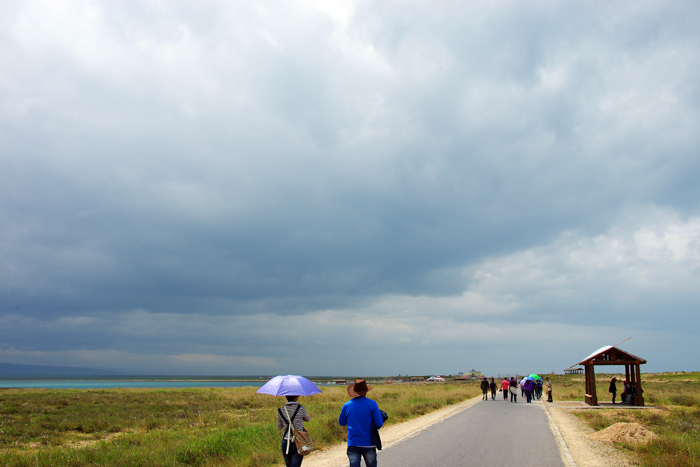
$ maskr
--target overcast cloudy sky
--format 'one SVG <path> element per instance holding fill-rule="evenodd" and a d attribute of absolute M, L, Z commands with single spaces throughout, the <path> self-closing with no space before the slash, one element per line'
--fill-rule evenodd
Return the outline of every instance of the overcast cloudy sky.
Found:
<path fill-rule="evenodd" d="M 0 21 L 0 362 L 79 366 L 142 374 L 277 374 L 338 375 L 453 374 L 474 368 L 489 373 L 562 371 L 599 348 L 633 337 L 620 348 L 649 360 L 643 371 L 700 370 L 700 3 L 693 1 L 323 1 L 175 1 L 3 0 Z"/>

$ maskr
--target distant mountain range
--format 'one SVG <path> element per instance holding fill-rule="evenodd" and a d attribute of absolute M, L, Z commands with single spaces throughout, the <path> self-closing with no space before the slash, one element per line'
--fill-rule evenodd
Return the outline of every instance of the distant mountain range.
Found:
<path fill-rule="evenodd" d="M 118 376 L 124 374 L 111 370 L 107 370 L 77 367 L 55 366 L 26 365 L 22 364 L 0 363 L 0 379 L 31 378 L 58 377 L 84 377 L 107 376 Z"/>

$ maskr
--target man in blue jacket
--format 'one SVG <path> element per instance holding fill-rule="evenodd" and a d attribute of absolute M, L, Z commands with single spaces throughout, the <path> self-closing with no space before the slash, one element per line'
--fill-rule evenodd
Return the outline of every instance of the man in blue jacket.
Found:
<path fill-rule="evenodd" d="M 350 385 L 347 390 L 352 399 L 345 403 L 342 408 L 338 421 L 341 426 L 347 426 L 347 453 L 351 467 L 360 467 L 362 458 L 364 458 L 366 467 L 377 467 L 377 459 L 376 448 L 371 437 L 372 421 L 379 429 L 383 424 L 383 418 L 376 402 L 366 397 L 367 392 L 372 389 L 363 379 L 356 379 L 354 384 Z"/>

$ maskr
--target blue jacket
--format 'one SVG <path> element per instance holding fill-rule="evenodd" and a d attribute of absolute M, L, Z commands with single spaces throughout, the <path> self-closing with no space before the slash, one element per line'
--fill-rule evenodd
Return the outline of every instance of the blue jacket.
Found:
<path fill-rule="evenodd" d="M 341 426 L 347 426 L 347 446 L 370 447 L 374 446 L 371 436 L 371 424 L 373 420 L 378 428 L 382 427 L 384 420 L 375 401 L 364 396 L 351 399 L 343 405 L 338 421 Z"/>

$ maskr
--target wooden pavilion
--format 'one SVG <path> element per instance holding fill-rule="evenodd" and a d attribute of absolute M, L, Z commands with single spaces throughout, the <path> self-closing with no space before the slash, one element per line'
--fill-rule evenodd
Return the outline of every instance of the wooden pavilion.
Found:
<path fill-rule="evenodd" d="M 641 383 L 640 365 L 647 363 L 646 360 L 621 350 L 614 346 L 604 346 L 576 365 L 583 365 L 585 374 L 585 402 L 589 405 L 595 406 L 599 405 L 596 390 L 594 365 L 625 365 L 625 378 L 632 386 L 636 388 L 636 395 L 629 405 L 644 406 L 644 401 Z"/>

